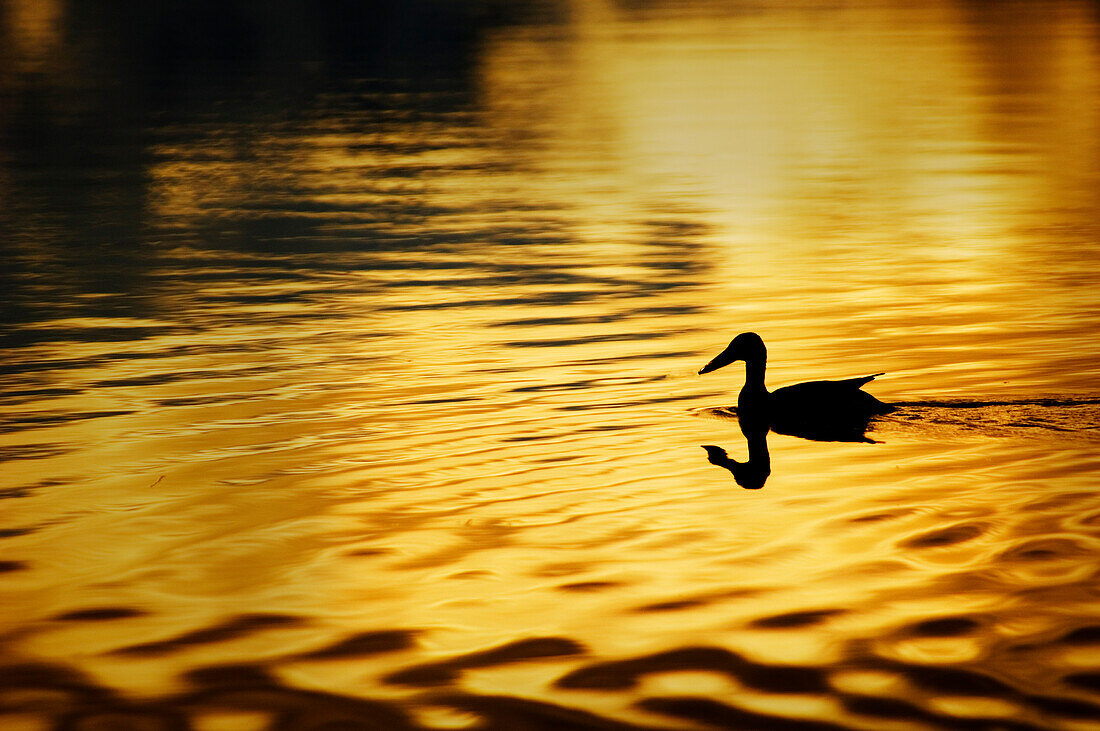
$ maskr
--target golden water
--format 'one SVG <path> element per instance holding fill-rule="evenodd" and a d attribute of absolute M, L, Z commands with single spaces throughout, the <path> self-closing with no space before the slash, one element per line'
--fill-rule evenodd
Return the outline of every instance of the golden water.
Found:
<path fill-rule="evenodd" d="M 1100 729 L 1100 377 L 1096 251 L 1100 235 L 1100 24 L 1088 3 L 804 5 L 651 5 L 633 9 L 576 1 L 567 21 L 503 25 L 484 32 L 465 80 L 435 84 L 339 77 L 302 94 L 230 88 L 116 127 L 109 96 L 72 91 L 63 82 L 96 71 L 66 60 L 68 37 L 15 2 L 6 19 L 4 149 L 0 170 L 5 247 L 0 514 L 0 729 L 110 729 L 421 728 Z M 744 436 L 716 407 L 733 403 L 742 375 L 735 366 L 701 378 L 695 372 L 741 330 L 758 331 L 769 345 L 769 384 L 887 372 L 866 388 L 901 409 L 874 422 L 870 443 L 815 442 L 770 434 L 772 472 L 763 490 L 743 491 L 700 447 L 716 444 L 743 460 Z"/>

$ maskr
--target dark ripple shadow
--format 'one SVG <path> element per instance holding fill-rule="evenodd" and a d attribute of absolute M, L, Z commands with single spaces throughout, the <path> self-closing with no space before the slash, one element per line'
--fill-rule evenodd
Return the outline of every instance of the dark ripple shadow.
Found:
<path fill-rule="evenodd" d="M 572 412 L 600 410 L 612 410 L 654 404 L 672 403 L 693 400 L 697 396 L 690 395 L 678 395 L 662 397 L 658 397 L 628 401 L 582 404 L 554 407 L 558 411 Z"/>
<path fill-rule="evenodd" d="M 173 397 L 150 400 L 153 405 L 164 407 L 184 407 L 210 405 L 225 404 L 247 399 L 255 398 L 261 394 L 253 392 L 248 394 L 234 393 L 189 397 Z"/>
<path fill-rule="evenodd" d="M 839 699 L 842 706 L 853 714 L 893 720 L 921 722 L 940 728 L 981 731 L 1043 731 L 1043 727 L 1024 722 L 995 718 L 970 717 L 964 718 L 934 713 L 904 700 L 849 694 L 842 694 Z"/>
<path fill-rule="evenodd" d="M 873 523 L 897 519 L 911 514 L 914 512 L 912 508 L 903 508 L 895 510 L 882 512 L 877 512 L 866 515 L 858 516 L 846 519 L 846 522 L 858 524 L 865 523 Z"/>
<path fill-rule="evenodd" d="M 70 343 L 109 342 L 131 342 L 183 332 L 185 330 L 177 326 L 115 326 L 109 327 L 99 326 L 79 328 L 38 327 L 11 331 L 0 336 L 0 348 L 9 349 L 25 348 L 29 346 L 60 342 Z"/>
<path fill-rule="evenodd" d="M 185 633 L 169 639 L 123 647 L 112 651 L 112 655 L 151 657 L 165 655 L 192 646 L 211 644 L 237 639 L 270 628 L 298 626 L 306 622 L 303 618 L 291 615 L 257 613 L 237 616 L 215 626 Z"/>
<path fill-rule="evenodd" d="M 147 615 L 146 611 L 131 607 L 98 607 L 71 611 L 53 617 L 53 621 L 78 622 L 93 622 L 132 618 Z"/>
<path fill-rule="evenodd" d="M 524 393 L 531 392 L 584 390 L 602 387 L 626 385 L 636 385 L 650 383 L 666 379 L 665 374 L 655 376 L 621 377 L 602 377 L 550 384 L 543 384 L 513 388 L 509 392 Z"/>
<path fill-rule="evenodd" d="M 639 332 L 615 333 L 556 339 L 522 340 L 516 341 L 505 341 L 498 344 L 504 347 L 519 348 L 556 348 L 575 345 L 610 342 L 645 341 L 671 337 L 671 333 L 653 331 L 649 332 Z"/>
<path fill-rule="evenodd" d="M 901 637 L 918 638 L 957 637 L 968 635 L 979 629 L 983 625 L 979 621 L 969 617 L 943 617 L 938 619 L 927 620 L 915 623 L 901 629 L 898 633 Z"/>
<path fill-rule="evenodd" d="M 634 611 L 640 613 L 652 613 L 676 611 L 704 606 L 710 603 L 701 599 L 685 599 L 681 600 L 673 600 L 662 602 L 657 602 L 637 607 Z"/>
<path fill-rule="evenodd" d="M 1044 561 L 1055 561 L 1063 559 L 1082 559 L 1091 557 L 1095 555 L 1095 551 L 1092 546 L 1085 542 L 1071 537 L 1036 537 L 1023 540 L 1003 551 L 999 556 L 999 560 L 1014 563 L 1030 563 Z"/>
<path fill-rule="evenodd" d="M 636 308 L 618 312 L 600 315 L 566 315 L 510 319 L 489 323 L 487 327 L 527 327 L 602 324 L 630 319 L 637 316 L 658 315 L 666 316 L 695 314 L 704 308 L 696 306 L 660 306 L 658 307 Z"/>
<path fill-rule="evenodd" d="M 60 718 L 56 727 L 56 731 L 192 731 L 192 727 L 186 715 L 182 710 L 163 704 L 118 703 L 91 711 L 78 711 Z"/>
<path fill-rule="evenodd" d="M 102 704 L 110 702 L 117 697 L 113 690 L 99 686 L 83 673 L 74 668 L 59 664 L 35 662 L 9 665 L 0 667 L 0 690 L 27 690 L 46 689 L 58 692 L 64 700 L 74 704 Z"/>
<path fill-rule="evenodd" d="M 283 370 L 282 366 L 267 365 L 263 366 L 251 366 L 227 370 L 206 370 L 174 371 L 124 378 L 106 379 L 90 383 L 89 387 L 98 388 L 125 387 L 160 385 L 198 379 L 204 380 L 223 379 L 230 378 L 234 379 L 277 372 Z"/>
<path fill-rule="evenodd" d="M 808 627 L 821 624 L 830 618 L 847 612 L 842 609 L 824 609 L 816 610 L 793 612 L 757 619 L 750 623 L 751 627 L 762 629 L 790 629 Z"/>
<path fill-rule="evenodd" d="M 477 397 L 452 397 L 450 398 L 444 398 L 422 399 L 396 402 L 394 405 L 401 406 L 417 406 L 475 402 L 482 401 L 482 399 Z"/>
<path fill-rule="evenodd" d="M 1065 718 L 1094 721 L 1100 718 L 1100 705 L 1076 699 L 1048 696 L 1032 695 L 1025 699 L 1044 713 Z"/>
<path fill-rule="evenodd" d="M 827 693 L 826 675 L 821 669 L 808 667 L 769 665 L 753 662 L 732 651 L 716 647 L 688 647 L 653 654 L 637 658 L 592 664 L 573 671 L 554 682 L 558 688 L 596 690 L 625 690 L 635 687 L 643 676 L 653 673 L 684 671 L 714 671 L 728 676 L 748 687 L 767 692 L 782 694 Z"/>
<path fill-rule="evenodd" d="M 272 717 L 266 728 L 272 731 L 300 731 L 306 729 L 339 729 L 343 731 L 402 731 L 423 728 L 412 720 L 407 712 L 396 704 L 286 687 L 262 665 L 233 664 L 197 668 L 186 673 L 183 678 L 198 689 L 174 699 L 173 706 L 201 712 L 212 708 L 258 712 Z"/>
<path fill-rule="evenodd" d="M 1096 693 L 1100 693 L 1100 672 L 1081 672 L 1079 673 L 1074 673 L 1063 676 L 1062 681 L 1072 686 Z"/>
<path fill-rule="evenodd" d="M 57 443 L 33 443 L 35 444 L 14 445 L 0 448 L 0 462 L 22 460 L 29 460 L 42 459 L 59 456 L 73 452 L 75 448 Z"/>
<path fill-rule="evenodd" d="M 41 489 L 46 488 L 62 486 L 68 484 L 65 480 L 44 479 L 36 482 L 16 487 L 7 488 L 0 490 L 0 499 L 11 498 L 20 498 L 29 496 L 34 492 Z M 11 529 L 19 532 L 12 535 L 19 535 L 36 531 L 41 526 L 35 526 L 16 529 Z"/>
<path fill-rule="evenodd" d="M 978 538 L 988 530 L 989 526 L 981 524 L 962 524 L 933 530 L 922 533 L 900 542 L 900 547 L 906 549 L 923 549 L 947 547 L 967 542 Z"/>
<path fill-rule="evenodd" d="M 63 412 L 39 412 L 4 418 L 0 418 L 0 434 L 16 433 L 22 431 L 65 425 L 71 423 L 103 418 L 133 414 L 136 410 L 103 410 L 105 411 Z"/>
<path fill-rule="evenodd" d="M 117 361 L 135 361 L 170 358 L 214 352 L 216 346 L 179 346 L 170 348 L 164 348 L 154 352 L 118 352 L 82 358 L 56 358 L 0 364 L 0 375 L 14 375 L 25 376 L 32 373 L 68 370 L 93 370 Z M 44 388 L 22 390 L 14 393 L 30 395 L 61 396 L 79 393 L 85 389 L 59 388 Z M 238 345 L 218 348 L 223 352 L 240 350 L 247 352 L 250 348 Z"/>
<path fill-rule="evenodd" d="M 636 607 L 630 611 L 640 613 L 646 613 L 676 611 L 709 605 L 718 602 L 756 596 L 767 590 L 757 588 L 740 588 L 728 590 L 718 591 L 691 596 L 650 603 Z"/>
<path fill-rule="evenodd" d="M 77 395 L 83 392 L 84 388 L 57 388 L 43 387 L 38 388 L 8 389 L 0 398 L 0 404 L 15 406 L 27 403 L 32 403 L 47 398 L 53 398 Z"/>
<path fill-rule="evenodd" d="M 523 639 L 484 651 L 472 653 L 443 661 L 418 665 L 389 674 L 383 680 L 388 683 L 402 685 L 425 686 L 447 684 L 457 680 L 462 671 L 468 669 L 490 667 L 528 660 L 573 656 L 585 653 L 587 648 L 577 642 L 568 638 L 546 637 Z"/>
<path fill-rule="evenodd" d="M 518 318 L 488 323 L 487 327 L 510 327 L 520 328 L 544 326 L 578 325 L 601 324 L 620 321 L 629 318 L 629 313 L 613 313 L 602 315 L 552 316 L 532 318 Z"/>
<path fill-rule="evenodd" d="M 277 685 L 277 679 L 264 665 L 242 663 L 238 664 L 227 664 L 199 667 L 186 671 L 182 676 L 184 680 L 192 684 L 203 688 L 238 689 L 258 687 L 269 687 Z"/>
<path fill-rule="evenodd" d="M 617 588 L 626 585 L 624 582 L 614 581 L 584 581 L 558 585 L 555 588 L 562 591 L 577 592 L 594 592 Z"/>
<path fill-rule="evenodd" d="M 474 728 L 505 731 L 658 731 L 659 727 L 645 726 L 607 719 L 590 712 L 530 699 L 498 695 L 491 696 L 467 694 L 441 695 L 430 696 L 427 701 L 474 713 L 482 718 L 482 722 Z"/>
<path fill-rule="evenodd" d="M 740 731 L 843 731 L 850 731 L 850 727 L 822 721 L 798 719 L 760 713 L 739 708 L 707 698 L 699 697 L 656 697 L 642 700 L 635 704 L 639 708 L 649 712 L 719 728 Z"/>
<path fill-rule="evenodd" d="M 1011 700 L 1020 698 L 1021 694 L 1016 688 L 985 673 L 961 668 L 917 665 L 879 658 L 870 658 L 860 664 L 870 669 L 883 670 L 899 674 L 917 686 L 930 691 L 947 695 L 985 697 Z"/>
<path fill-rule="evenodd" d="M 355 634 L 321 648 L 292 656 L 292 659 L 305 660 L 325 660 L 367 656 L 414 648 L 416 644 L 415 639 L 417 632 L 409 630 L 384 630 Z"/>
<path fill-rule="evenodd" d="M 439 302 L 382 306 L 376 308 L 376 312 L 410 312 L 475 308 L 492 308 L 522 305 L 534 305 L 538 306 L 575 304 L 606 297 L 609 293 L 604 290 L 589 290 L 585 291 L 569 291 L 551 292 L 541 295 L 478 299 L 455 300 Z"/>
<path fill-rule="evenodd" d="M 1087 625 L 1073 630 L 1064 635 L 1056 641 L 1061 644 L 1086 646 L 1091 645 L 1100 645 L 1100 625 Z"/>
<path fill-rule="evenodd" d="M 696 355 L 695 351 L 661 351 L 656 352 L 589 358 L 565 361 L 564 365 L 575 366 L 601 365 L 619 363 L 626 361 L 645 360 L 654 360 L 680 358 Z"/>

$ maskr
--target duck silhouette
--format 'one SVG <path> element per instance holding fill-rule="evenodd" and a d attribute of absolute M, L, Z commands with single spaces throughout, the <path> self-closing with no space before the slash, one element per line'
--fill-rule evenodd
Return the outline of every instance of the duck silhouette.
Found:
<path fill-rule="evenodd" d="M 745 434 L 768 428 L 782 434 L 822 441 L 853 441 L 874 442 L 865 436 L 871 417 L 895 411 L 894 407 L 884 403 L 862 390 L 862 386 L 883 373 L 836 381 L 812 381 L 784 387 L 769 392 L 765 384 L 765 373 L 767 353 L 763 340 L 754 332 L 744 332 L 735 337 L 728 346 L 698 372 L 702 375 L 739 360 L 745 361 L 746 381 L 738 395 L 737 413 L 744 429 L 750 421 L 753 425 Z"/>

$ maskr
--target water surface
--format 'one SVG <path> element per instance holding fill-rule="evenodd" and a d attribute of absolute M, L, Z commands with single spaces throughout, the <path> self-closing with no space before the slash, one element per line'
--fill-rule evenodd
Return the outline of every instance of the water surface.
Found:
<path fill-rule="evenodd" d="M 142 72 L 73 34 L 109 42 L 114 27 L 62 5 L 11 3 L 5 16 L 0 205 L 4 252 L 0 435 L 0 725 L 6 728 L 396 728 L 1085 729 L 1100 721 L 1100 504 L 1097 238 L 1100 233 L 1100 30 L 1092 4 L 879 3 L 869 7 L 575 3 L 567 12 L 475 19 L 476 38 L 433 38 L 424 67 L 391 48 L 385 59 L 302 54 L 297 66 L 261 22 L 252 46 L 224 59 L 180 30 L 187 67 L 154 55 Z M 746 440 L 727 412 L 743 377 L 734 366 L 701 378 L 695 372 L 743 329 L 765 337 L 771 385 L 887 371 L 867 388 L 900 410 L 873 423 L 867 444 L 767 436 L 772 471 L 761 490 L 744 490 L 700 448 L 715 444 L 743 462 Z"/>

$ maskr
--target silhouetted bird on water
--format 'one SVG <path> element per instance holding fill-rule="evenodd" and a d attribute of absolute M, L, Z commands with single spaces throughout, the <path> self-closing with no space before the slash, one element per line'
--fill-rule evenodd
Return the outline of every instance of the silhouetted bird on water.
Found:
<path fill-rule="evenodd" d="M 824 441 L 870 441 L 864 435 L 871 417 L 895 410 L 860 388 L 882 373 L 838 381 L 814 381 L 788 386 L 769 392 L 764 381 L 767 352 L 762 340 L 756 333 L 746 332 L 733 339 L 729 346 L 700 370 L 699 374 L 707 373 L 739 360 L 745 361 L 746 381 L 738 396 L 737 411 L 744 432 L 749 421 L 783 434 Z"/>

